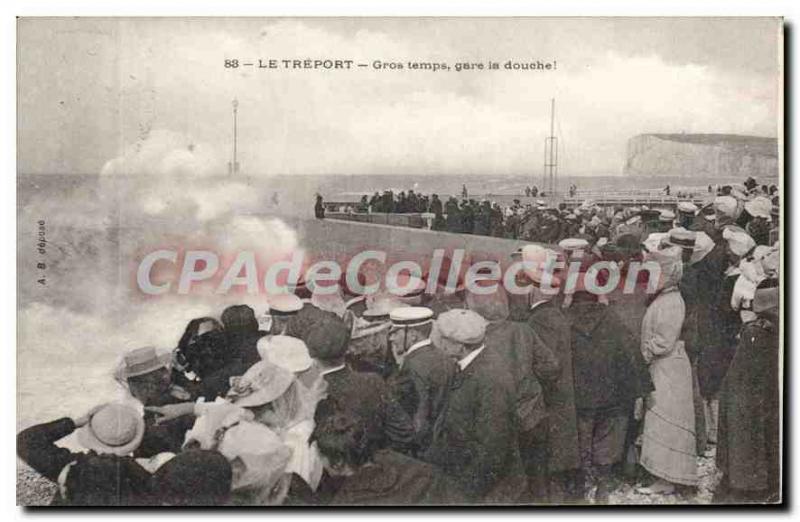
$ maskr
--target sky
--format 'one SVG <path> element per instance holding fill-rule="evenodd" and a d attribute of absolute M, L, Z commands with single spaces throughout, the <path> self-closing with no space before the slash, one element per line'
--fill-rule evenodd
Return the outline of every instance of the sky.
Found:
<path fill-rule="evenodd" d="M 550 99 L 556 98 L 555 134 L 559 137 L 559 171 L 574 174 L 621 174 L 627 140 L 640 133 L 728 133 L 777 137 L 781 124 L 781 27 L 779 19 L 632 19 L 548 18 L 242 19 L 20 19 L 18 29 L 18 172 L 25 174 L 225 174 L 231 154 L 232 130 L 231 100 L 238 99 L 239 161 L 243 172 L 253 176 L 284 174 L 525 174 L 542 172 L 543 143 L 550 126 Z M 271 59 L 351 59 L 371 66 L 345 71 L 224 68 L 225 59 L 253 62 Z M 500 62 L 500 70 L 466 71 L 374 70 L 373 61 L 396 62 Z M 507 71 L 501 65 L 507 61 L 556 63 L 551 71 Z"/>

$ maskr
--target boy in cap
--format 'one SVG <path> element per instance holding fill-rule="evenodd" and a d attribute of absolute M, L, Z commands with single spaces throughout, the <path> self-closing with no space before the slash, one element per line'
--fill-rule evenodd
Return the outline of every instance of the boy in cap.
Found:
<path fill-rule="evenodd" d="M 444 410 L 435 424 L 432 443 L 425 455 L 426 460 L 436 465 L 457 481 L 472 502 L 489 503 L 516 503 L 524 493 L 526 482 L 518 445 L 515 400 L 512 377 L 496 354 L 486 349 L 484 342 L 486 322 L 480 315 L 469 310 L 452 310 L 439 315 L 432 332 L 432 341 L 457 363 L 460 370 L 455 379 Z"/>
<path fill-rule="evenodd" d="M 395 396 L 413 421 L 417 451 L 422 452 L 428 448 L 432 437 L 433 425 L 444 407 L 451 384 L 456 372 L 456 364 L 431 342 L 430 337 L 433 321 L 433 311 L 424 307 L 398 307 L 390 312 L 391 325 L 389 333 L 389 341 L 392 355 L 396 361 L 397 369 L 391 378 Z"/>
<path fill-rule="evenodd" d="M 414 431 L 411 419 L 391 395 L 388 387 L 382 378 L 376 373 L 354 371 L 346 366 L 345 358 L 350 338 L 350 331 L 343 321 L 337 317 L 329 317 L 318 323 L 305 339 L 309 354 L 313 359 L 327 385 L 328 397 L 317 408 L 315 417 L 331 409 L 362 417 L 368 421 L 368 435 L 372 444 L 379 448 L 389 446 L 402 451 L 409 451 L 413 444 Z"/>

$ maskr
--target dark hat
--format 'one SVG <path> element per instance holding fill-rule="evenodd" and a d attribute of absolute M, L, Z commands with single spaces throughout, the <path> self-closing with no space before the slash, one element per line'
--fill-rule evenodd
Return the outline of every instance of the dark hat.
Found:
<path fill-rule="evenodd" d="M 234 305 L 225 309 L 221 316 L 221 320 L 226 330 L 258 330 L 258 322 L 252 308 L 246 305 Z"/>
<path fill-rule="evenodd" d="M 615 238 L 614 243 L 621 252 L 628 255 L 632 255 L 641 252 L 641 239 L 640 235 L 629 233 L 623 233 Z"/>
<path fill-rule="evenodd" d="M 161 505 L 170 505 L 181 506 L 198 505 L 213 506 L 225 504 L 230 497 L 232 478 L 232 470 L 229 462 L 223 455 L 215 451 L 199 450 L 188 450 L 178 454 L 158 469 L 153 478 L 156 494 Z"/>
<path fill-rule="evenodd" d="M 306 345 L 312 358 L 323 360 L 335 360 L 345 355 L 350 337 L 350 330 L 340 318 L 333 316 L 326 316 L 317 323 L 313 325 L 312 329 L 305 338 Z"/>

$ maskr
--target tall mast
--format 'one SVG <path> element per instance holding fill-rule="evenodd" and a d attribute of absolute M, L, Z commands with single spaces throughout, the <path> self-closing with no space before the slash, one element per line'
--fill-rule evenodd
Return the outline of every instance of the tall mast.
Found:
<path fill-rule="evenodd" d="M 238 100 L 234 99 L 232 103 L 233 111 L 233 155 L 232 162 L 229 166 L 229 173 L 233 175 L 237 174 L 239 170 L 239 166 L 237 157 L 238 149 L 238 130 L 237 126 L 238 106 Z"/>
<path fill-rule="evenodd" d="M 551 99 L 551 120 L 550 135 L 545 140 L 543 185 L 543 189 L 551 199 L 555 198 L 555 194 L 557 187 L 557 161 L 558 163 L 557 139 L 554 135 L 555 98 Z"/>

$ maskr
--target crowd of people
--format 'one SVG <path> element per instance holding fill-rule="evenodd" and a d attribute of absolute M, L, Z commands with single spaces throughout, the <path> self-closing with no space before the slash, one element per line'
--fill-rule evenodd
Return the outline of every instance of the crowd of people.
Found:
<path fill-rule="evenodd" d="M 369 197 L 365 195 L 348 211 L 362 213 L 417 213 L 430 215 L 430 229 L 462 234 L 483 235 L 553 244 L 580 234 L 591 236 L 596 240 L 602 237 L 610 239 L 615 229 L 626 226 L 630 220 L 641 221 L 648 229 L 661 230 L 674 220 L 669 211 L 665 213 L 648 207 L 600 206 L 589 200 L 570 210 L 565 202 L 552 206 L 543 198 L 524 204 L 518 198 L 509 205 L 504 206 L 493 200 L 469 198 L 465 189 L 460 201 L 455 195 L 442 202 L 438 194 L 426 195 L 411 190 L 394 193 L 391 189 Z M 705 204 L 700 208 L 688 202 L 683 203 L 688 212 L 713 213 L 713 201 L 716 196 L 730 195 L 742 201 L 756 197 L 769 199 L 770 205 L 777 206 L 777 187 L 773 185 L 758 185 L 753 178 L 748 178 L 744 184 L 717 186 L 715 190 L 709 185 Z M 737 220 L 743 227 L 752 221 L 753 236 L 769 234 L 771 217 L 768 210 L 757 216 L 752 216 L 746 209 Z M 526 187 L 526 195 L 537 197 L 539 189 Z M 318 197 L 316 217 L 323 217 L 322 205 Z M 571 198 L 575 196 L 578 187 L 574 184 L 569 186 Z M 679 191 L 678 198 L 686 196 Z M 665 190 L 669 195 L 669 184 Z"/>
<path fill-rule="evenodd" d="M 72 505 L 328 505 L 529 504 L 605 503 L 619 480 L 633 482 L 642 494 L 668 495 L 698 487 L 697 457 L 716 445 L 716 464 L 723 477 L 714 494 L 718 502 L 774 502 L 780 498 L 780 378 L 778 213 L 773 191 L 753 187 L 744 191 L 724 189 L 705 209 L 682 203 L 676 214 L 643 209 L 611 212 L 589 205 L 578 214 L 550 208 L 513 209 L 531 214 L 538 224 L 526 230 L 551 244 L 529 244 L 502 256 L 528 262 L 517 277 L 527 293 L 470 291 L 459 284 L 453 293 L 438 279 L 432 294 L 425 276 L 410 279 L 403 291 L 354 296 L 344 284 L 338 293 L 317 293 L 300 281 L 258 308 L 235 304 L 216 316 L 192 319 L 174 349 L 139 348 L 126 353 L 113 371 L 127 398 L 103 403 L 83 414 L 29 427 L 18 434 L 19 458 L 60 487 L 55 502 Z M 637 301 L 614 293 L 600 297 L 581 284 L 567 294 L 562 273 L 551 270 L 557 260 L 579 261 L 582 275 L 599 259 L 622 273 L 637 258 L 656 262 L 661 269 L 654 292 Z M 76 430 L 84 452 L 71 451 L 55 443 Z M 631 305 L 645 307 L 641 322 L 630 328 Z M 449 200 L 448 221 L 457 214 Z M 545 292 L 544 281 L 560 291 Z"/>

